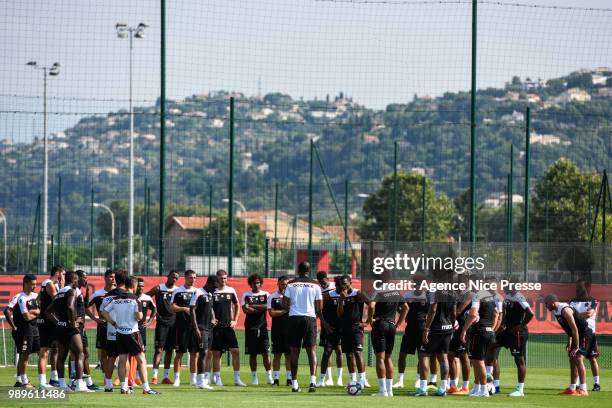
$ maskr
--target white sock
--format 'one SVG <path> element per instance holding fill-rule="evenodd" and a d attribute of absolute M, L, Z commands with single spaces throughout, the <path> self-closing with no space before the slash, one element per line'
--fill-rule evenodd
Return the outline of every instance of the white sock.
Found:
<path fill-rule="evenodd" d="M 18 381 L 22 383 L 22 384 L 26 384 L 27 382 L 27 376 L 25 375 L 18 375 L 17 377 Z"/>
<path fill-rule="evenodd" d="M 326 375 L 327 373 L 327 378 L 332 379 L 332 369 L 333 368 L 329 367 L 327 369 Z"/>
<path fill-rule="evenodd" d="M 291 371 L 286 371 L 286 376 L 288 380 L 292 380 L 292 375 Z"/>
<path fill-rule="evenodd" d="M 463 388 L 468 389 L 469 387 L 469 381 L 463 381 L 462 389 Z"/>
<path fill-rule="evenodd" d="M 404 373 L 399 373 L 398 376 L 398 382 L 403 383 L 404 379 Z"/>
<path fill-rule="evenodd" d="M 393 387 L 392 389 L 393 383 L 393 379 L 386 379 L 386 388 L 387 392 L 391 394 L 393 391 Z"/>
<path fill-rule="evenodd" d="M 39 374 L 39 384 L 41 385 L 45 385 L 47 383 L 46 374 Z"/>
<path fill-rule="evenodd" d="M 169 371 L 171 370 L 164 368 L 163 374 L 164 376 L 164 378 L 169 378 Z"/>
<path fill-rule="evenodd" d="M 156 368 L 155 367 L 152 371 L 152 376 L 153 378 L 157 378 L 158 374 L 158 369 Z"/>
<path fill-rule="evenodd" d="M 112 389 L 113 387 L 112 380 L 107 378 L 104 379 L 105 388 L 108 389 Z"/>
<path fill-rule="evenodd" d="M 493 371 L 493 366 L 486 366 L 486 374 L 488 375 L 492 375 Z"/>
<path fill-rule="evenodd" d="M 128 380 L 127 378 L 122 382 L 121 387 L 122 390 L 127 391 L 128 389 Z"/>
<path fill-rule="evenodd" d="M 357 382 L 357 373 L 353 372 L 354 373 L 349 373 L 350 377 L 350 381 L 353 383 Z"/>
<path fill-rule="evenodd" d="M 381 393 L 385 393 L 387 392 L 386 387 L 386 379 L 384 378 L 378 378 L 379 388 L 379 392 Z"/>
<path fill-rule="evenodd" d="M 337 368 L 337 378 L 340 379 L 342 378 L 343 373 L 343 369 L 344 368 L 341 367 Z"/>
<path fill-rule="evenodd" d="M 587 389 L 587 384 L 580 384 L 580 390 L 586 391 Z"/>
<path fill-rule="evenodd" d="M 324 382 L 326 377 L 326 373 L 321 373 L 320 376 L 320 380 L 319 380 L 320 382 Z"/>
<path fill-rule="evenodd" d="M 257 372 L 251 372 L 252 377 L 252 381 L 254 382 L 258 382 L 258 379 Z"/>
<path fill-rule="evenodd" d="M 362 380 L 366 380 L 366 374 L 364 371 L 363 373 L 359 373 L 360 382 Z"/>
<path fill-rule="evenodd" d="M 310 378 L 310 384 L 316 384 L 316 377 L 315 375 L 311 375 Z"/>
<path fill-rule="evenodd" d="M 204 381 L 208 382 L 209 380 L 210 374 L 209 372 L 205 372 L 203 375 L 203 377 Z"/>
<path fill-rule="evenodd" d="M 196 383 L 197 379 L 197 374 L 195 373 L 191 373 L 190 376 L 190 383 Z"/>
<path fill-rule="evenodd" d="M 297 389 L 299 388 L 298 381 L 296 380 L 292 380 L 292 387 L 293 389 Z"/>
<path fill-rule="evenodd" d="M 278 380 L 280 379 L 280 375 L 279 371 L 274 371 L 273 374 L 274 380 Z"/>
<path fill-rule="evenodd" d="M 518 383 L 517 385 L 517 389 L 521 392 L 523 392 L 524 388 L 524 383 Z"/>
<path fill-rule="evenodd" d="M 213 379 L 216 379 L 217 383 L 219 383 L 221 381 L 220 372 L 213 372 Z"/>
<path fill-rule="evenodd" d="M 88 387 L 93 385 L 93 382 L 91 376 L 87 375 L 88 376 L 83 376 L 83 378 L 85 382 L 86 386 L 88 386 Z"/>
<path fill-rule="evenodd" d="M 476 390 L 476 394 L 478 394 L 482 393 L 483 390 L 486 390 L 486 388 L 480 384 L 476 384 L 475 386 Z"/>
<path fill-rule="evenodd" d="M 429 382 L 435 383 L 437 380 L 437 374 L 430 374 L 430 378 Z"/>
<path fill-rule="evenodd" d="M 54 381 L 58 381 L 58 374 L 57 370 L 52 370 L 51 373 L 51 380 Z"/>
<path fill-rule="evenodd" d="M 180 372 L 175 372 L 174 375 L 174 381 L 176 382 L 180 381 Z"/>
<path fill-rule="evenodd" d="M 420 380 L 420 388 L 422 389 L 426 389 L 427 387 L 427 380 Z"/>
<path fill-rule="evenodd" d="M 267 379 L 270 380 L 272 379 L 272 372 L 271 370 L 267 370 L 266 373 Z"/>
<path fill-rule="evenodd" d="M 81 379 L 77 379 L 76 382 L 76 387 L 74 387 L 78 390 L 82 390 L 84 387 L 83 380 Z"/>
<path fill-rule="evenodd" d="M 570 384 L 569 387 L 571 390 L 576 390 L 577 384 Z"/>
<path fill-rule="evenodd" d="M 149 383 L 148 382 L 144 382 L 142 385 L 144 391 L 149 391 L 150 389 Z"/>
<path fill-rule="evenodd" d="M 234 371 L 234 380 L 236 383 L 239 379 L 240 381 L 240 371 Z"/>
<path fill-rule="evenodd" d="M 594 375 L 593 380 L 595 384 L 599 384 L 599 376 L 595 376 Z"/>
<path fill-rule="evenodd" d="M 445 390 L 446 390 L 447 382 L 447 380 L 441 380 L 440 385 L 440 389 Z"/>
<path fill-rule="evenodd" d="M 61 388 L 62 387 L 66 387 L 66 385 L 65 378 L 58 378 L 58 380 Z M 24 383 L 26 382 L 21 381 Z"/>
<path fill-rule="evenodd" d="M 452 379 L 450 381 L 450 387 L 456 387 L 456 380 Z"/>
<path fill-rule="evenodd" d="M 495 387 L 499 387 L 500 385 L 500 380 L 494 380 L 494 385 Z"/>
<path fill-rule="evenodd" d="M 204 384 L 204 374 L 197 374 L 196 377 L 196 385 L 198 385 L 199 386 Z"/>

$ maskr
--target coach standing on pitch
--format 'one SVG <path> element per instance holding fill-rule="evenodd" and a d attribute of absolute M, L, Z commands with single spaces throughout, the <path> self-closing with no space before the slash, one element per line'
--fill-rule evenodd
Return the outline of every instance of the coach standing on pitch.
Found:
<path fill-rule="evenodd" d="M 298 278 L 289 282 L 285 291 L 283 301 L 284 308 L 289 310 L 289 317 L 288 326 L 291 355 L 292 392 L 300 392 L 297 377 L 298 361 L 301 347 L 305 348 L 308 356 L 310 371 L 310 379 L 309 392 L 316 392 L 316 339 L 317 335 L 316 318 L 321 316 L 322 304 L 322 296 L 321 289 L 318 283 L 308 277 L 310 269 L 308 262 L 301 262 L 298 266 Z"/>

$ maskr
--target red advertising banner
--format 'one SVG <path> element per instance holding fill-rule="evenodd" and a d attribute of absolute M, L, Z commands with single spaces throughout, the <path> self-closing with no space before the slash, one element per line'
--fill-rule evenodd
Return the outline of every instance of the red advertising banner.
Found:
<path fill-rule="evenodd" d="M 542 299 L 546 294 L 555 293 L 563 301 L 568 301 L 574 297 L 575 293 L 574 284 L 542 283 L 542 290 L 535 292 L 523 292 L 531 305 L 535 315 L 534 319 L 529 324 L 530 333 L 562 333 L 558 324 L 550 312 L 546 309 Z M 23 275 L 2 275 L 0 285 L 0 308 L 4 308 L 10 299 L 21 290 Z M 612 301 L 601 301 L 597 314 L 597 334 L 612 334 L 612 321 L 610 315 L 612 311 Z M 608 299 L 610 295 L 610 285 L 593 284 L 591 288 L 591 296 L 597 299 Z M 234 287 L 239 297 L 249 289 L 246 277 L 240 278 L 229 278 L 228 285 Z M 88 280 L 91 293 L 103 286 L 103 276 L 90 276 Z M 145 280 L 145 287 L 147 291 L 154 286 L 165 281 L 165 277 L 155 277 L 147 276 Z M 266 278 L 262 289 L 271 293 L 276 290 L 276 278 Z M 196 286 L 201 287 L 205 283 L 206 277 L 197 277 Z M 239 321 L 239 328 L 243 328 L 244 314 L 242 312 Z M 37 281 L 42 282 L 48 276 L 39 276 Z M 352 283 L 356 287 L 360 287 L 360 282 L 356 280 Z M 182 284 L 182 276 L 177 283 Z"/>

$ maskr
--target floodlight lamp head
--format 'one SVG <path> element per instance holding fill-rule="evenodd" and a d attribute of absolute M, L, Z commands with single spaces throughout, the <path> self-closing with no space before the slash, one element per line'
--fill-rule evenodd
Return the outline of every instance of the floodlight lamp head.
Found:
<path fill-rule="evenodd" d="M 37 67 L 37 62 L 35 61 L 30 61 L 26 63 L 27 66 L 36 67 Z"/>

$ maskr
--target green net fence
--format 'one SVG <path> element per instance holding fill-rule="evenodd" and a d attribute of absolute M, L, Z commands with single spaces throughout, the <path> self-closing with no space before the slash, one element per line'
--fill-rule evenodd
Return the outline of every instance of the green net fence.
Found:
<path fill-rule="evenodd" d="M 234 131 L 233 171 L 235 208 L 239 213 L 235 221 L 235 257 L 244 253 L 243 218 L 247 220 L 248 258 L 261 258 L 267 250 L 281 247 L 287 253 L 308 241 L 310 219 L 314 244 L 335 242 L 344 254 L 344 224 L 354 240 L 440 241 L 449 237 L 467 242 L 469 221 L 471 76 L 473 6 L 471 1 L 444 1 L 242 0 L 169 2 L 166 6 L 165 72 L 161 64 L 161 2 L 141 0 L 131 2 L 59 0 L 50 5 L 40 0 L 16 4 L 3 0 L 0 30 L 5 51 L 0 67 L 0 206 L 7 232 L 2 239 L 8 254 L 0 253 L 2 271 L 14 273 L 39 268 L 44 242 L 48 242 L 47 261 L 102 268 L 127 265 L 130 128 L 130 100 L 134 108 L 135 271 L 156 274 L 159 255 L 160 150 L 165 149 L 165 266 L 182 268 L 191 253 L 228 256 L 227 203 L 230 172 L 230 126 Z M 612 11 L 587 1 L 581 9 L 542 1 L 523 4 L 479 0 L 476 27 L 476 154 L 477 240 L 483 242 L 521 242 L 524 238 L 526 132 L 530 128 L 530 241 L 548 244 L 602 240 L 602 171 L 611 167 L 612 119 Z M 165 146 L 160 145 L 160 81 L 166 75 Z M 117 22 L 136 29 L 141 21 L 147 24 L 142 36 L 117 38 Z M 44 138 L 48 138 L 48 200 L 43 188 Z M 34 60 L 39 69 L 60 62 L 59 75 L 25 65 Z M 401 180 L 395 194 L 392 182 L 384 184 L 397 168 Z M 116 222 L 99 205 L 91 212 L 92 202 L 110 206 Z M 234 120 L 230 122 L 230 97 L 234 98 Z M 198 217 L 182 223 L 173 217 Z"/>

